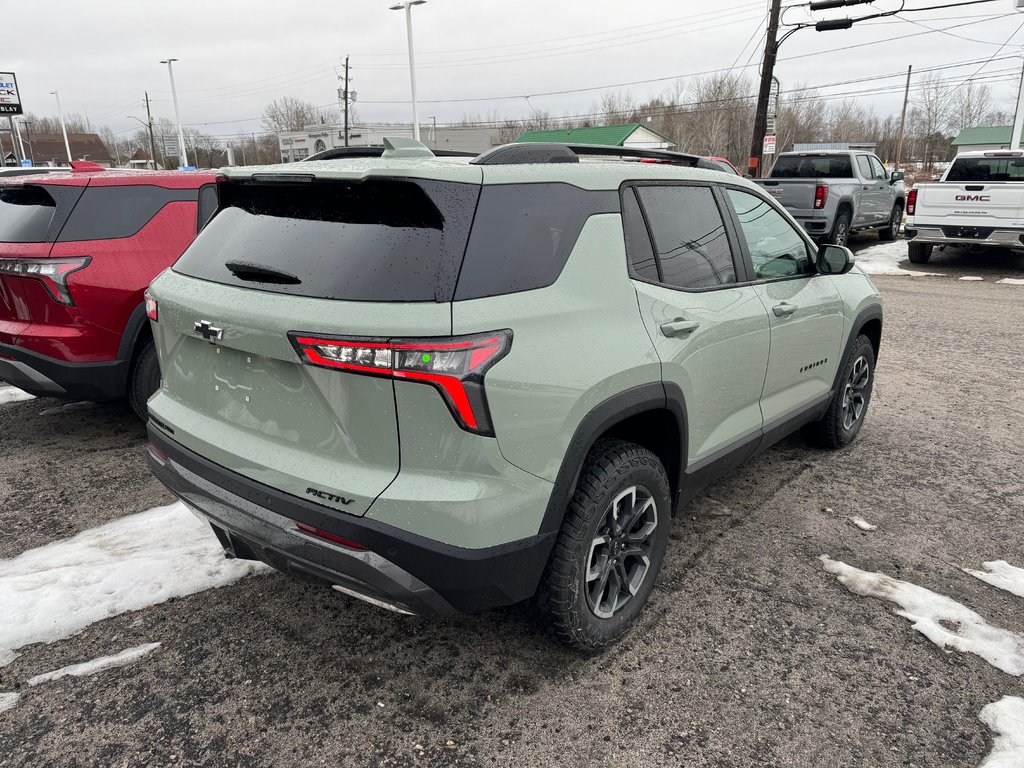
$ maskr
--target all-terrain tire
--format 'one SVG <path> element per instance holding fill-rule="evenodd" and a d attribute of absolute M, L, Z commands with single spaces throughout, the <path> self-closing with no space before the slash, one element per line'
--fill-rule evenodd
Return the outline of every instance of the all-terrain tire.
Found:
<path fill-rule="evenodd" d="M 824 448 L 837 449 L 850 444 L 856 437 L 865 421 L 874 383 L 875 355 L 871 341 L 864 335 L 859 335 L 843 362 L 837 386 L 824 417 L 819 421 L 809 425 L 809 432 Z"/>
<path fill-rule="evenodd" d="M 834 223 L 832 230 L 824 241 L 828 244 L 834 245 L 847 246 L 849 241 L 851 220 L 849 212 L 845 211 L 839 213 Z"/>
<path fill-rule="evenodd" d="M 128 400 L 135 414 L 144 421 L 148 420 L 147 400 L 159 389 L 161 378 L 161 373 L 153 339 L 148 339 L 136 354 L 129 377 L 127 389 Z"/>
<path fill-rule="evenodd" d="M 903 208 L 900 203 L 896 203 L 893 208 L 889 222 L 884 228 L 878 231 L 878 236 L 880 241 L 893 241 L 897 239 L 899 235 L 899 230 L 902 223 Z"/>
<path fill-rule="evenodd" d="M 629 630 L 648 601 L 664 559 L 672 519 L 669 483 L 662 463 L 650 450 L 623 440 L 599 440 L 587 457 L 538 591 L 537 602 L 544 620 L 555 636 L 566 645 L 586 651 L 596 651 L 621 639 Z M 629 516 L 627 511 L 619 518 L 609 515 L 616 498 L 621 499 L 617 508 L 622 511 L 629 502 L 631 511 L 646 507 L 644 530 L 651 527 L 650 501 L 654 506 L 653 527 L 645 540 L 648 565 L 633 589 L 613 590 L 612 576 L 587 577 L 594 572 L 593 563 L 623 563 L 621 572 L 633 578 L 620 580 L 618 564 L 604 567 L 624 587 L 636 580 L 643 560 L 615 547 L 614 537 L 602 536 L 610 519 L 620 523 Z M 626 600 L 617 610 L 614 606 L 619 598 Z M 603 538 L 610 538 L 609 544 L 596 543 Z M 603 608 L 608 617 L 598 616 Z M 602 588 L 600 578 L 606 578 Z"/>
<path fill-rule="evenodd" d="M 925 243 L 916 243 L 912 242 L 908 244 L 908 257 L 910 262 L 916 264 L 923 264 L 928 262 L 932 254 L 933 248 L 933 244 Z"/>

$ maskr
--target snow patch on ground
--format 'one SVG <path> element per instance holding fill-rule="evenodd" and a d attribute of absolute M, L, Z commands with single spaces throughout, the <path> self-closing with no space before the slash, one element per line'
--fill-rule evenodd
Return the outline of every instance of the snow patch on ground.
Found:
<path fill-rule="evenodd" d="M 897 240 L 891 242 L 881 243 L 858 251 L 855 255 L 855 263 L 866 273 L 876 275 L 893 275 L 926 276 L 938 274 L 928 272 L 908 270 L 900 267 L 900 263 L 908 258 L 908 248 L 905 240 Z"/>
<path fill-rule="evenodd" d="M 128 611 L 138 610 L 150 605 L 232 583 L 248 575 L 270 571 L 268 566 L 250 561 L 226 559 L 210 528 L 179 502 L 122 518 L 64 540 L 27 551 L 14 558 L 0 561 L 0 604 L 3 608 L 3 619 L 0 623 L 0 666 L 13 660 L 15 649 L 37 642 L 52 642 L 74 635 L 92 623 Z"/>
<path fill-rule="evenodd" d="M 38 416 L 45 416 L 62 413 L 69 410 L 76 410 L 90 408 L 96 405 L 96 403 L 88 401 L 84 401 L 80 402 L 74 402 L 59 406 L 47 408 L 39 412 Z"/>
<path fill-rule="evenodd" d="M 0 384 L 0 404 L 36 399 L 35 396 L 14 387 Z"/>
<path fill-rule="evenodd" d="M 1008 278 L 1004 278 L 997 281 L 997 283 L 1001 284 L 1016 285 L 1024 285 L 1024 279 Z"/>
<path fill-rule="evenodd" d="M 851 523 L 861 530 L 868 531 L 876 531 L 878 526 L 870 523 L 860 516 L 851 516 L 849 519 Z"/>
<path fill-rule="evenodd" d="M 987 561 L 982 564 L 985 570 L 981 571 L 964 568 L 965 572 L 976 577 L 989 584 L 1009 592 L 1020 597 L 1024 597 L 1024 569 L 1013 566 L 1002 560 L 997 561 Z"/>
<path fill-rule="evenodd" d="M 1021 768 L 1024 764 L 1024 698 L 1006 696 L 997 702 L 988 704 L 980 711 L 979 718 L 995 733 L 993 750 L 978 768 Z"/>
<path fill-rule="evenodd" d="M 34 686 L 68 676 L 74 676 L 79 677 L 98 673 L 107 669 L 123 666 L 133 663 L 160 647 L 161 643 L 156 642 L 130 648 L 113 655 L 104 656 L 85 662 L 63 667 L 54 671 L 32 677 L 27 681 L 29 686 Z"/>
<path fill-rule="evenodd" d="M 990 625 L 978 614 L 952 599 L 908 582 L 901 581 L 879 572 L 867 572 L 821 555 L 820 559 L 826 571 L 834 575 L 850 592 L 893 602 L 902 608 L 895 613 L 912 621 L 915 629 L 941 648 L 950 648 L 978 655 L 1000 670 L 1015 676 L 1024 675 L 1024 637 L 1008 630 Z"/>
<path fill-rule="evenodd" d="M 964 281 L 982 281 L 985 279 L 980 276 L 963 276 L 958 279 Z"/>
<path fill-rule="evenodd" d="M 0 693 L 0 713 L 4 712 L 13 708 L 17 704 L 19 697 L 18 693 L 11 692 L 9 693 Z"/>

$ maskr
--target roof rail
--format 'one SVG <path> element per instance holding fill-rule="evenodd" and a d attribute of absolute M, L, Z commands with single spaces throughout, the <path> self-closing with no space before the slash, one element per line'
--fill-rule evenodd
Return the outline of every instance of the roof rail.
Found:
<path fill-rule="evenodd" d="M 339 147 L 324 150 L 308 157 L 302 159 L 302 162 L 325 160 L 381 157 L 385 149 L 384 145 L 360 145 L 362 146 Z M 430 149 L 431 153 L 437 157 L 467 157 L 472 158 L 477 156 L 477 152 L 469 152 L 456 150 L 436 149 Z"/>
<path fill-rule="evenodd" d="M 481 154 L 472 160 L 471 164 L 493 165 L 539 163 L 571 163 L 578 162 L 580 156 L 592 156 L 615 157 L 632 160 L 662 162 L 695 167 L 701 166 L 702 157 L 694 155 L 666 150 L 648 149 L 598 145 L 538 142 L 527 142 L 519 144 L 508 144 L 497 147 Z"/>

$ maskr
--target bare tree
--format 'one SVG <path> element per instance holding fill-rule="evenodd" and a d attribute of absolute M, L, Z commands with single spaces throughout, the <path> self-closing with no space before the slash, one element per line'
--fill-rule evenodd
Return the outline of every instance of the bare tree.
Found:
<path fill-rule="evenodd" d="M 969 127 L 983 125 L 992 110 L 992 95 L 990 86 L 984 84 L 980 85 L 972 82 L 966 82 L 953 91 L 951 102 L 949 129 L 954 133 L 958 133 Z"/>
<path fill-rule="evenodd" d="M 320 113 L 312 103 L 290 96 L 282 96 L 270 102 L 265 108 L 263 114 L 263 124 L 265 129 L 276 133 L 288 131 L 300 131 L 306 126 L 320 122 Z"/>
<path fill-rule="evenodd" d="M 920 156 L 927 168 L 931 168 L 939 157 L 943 159 L 949 152 L 949 143 L 942 133 L 947 129 L 953 110 L 952 93 L 939 73 L 933 72 L 925 76 L 920 83 L 917 96 L 913 99 L 909 118 L 909 122 L 916 139 L 924 146 Z"/>

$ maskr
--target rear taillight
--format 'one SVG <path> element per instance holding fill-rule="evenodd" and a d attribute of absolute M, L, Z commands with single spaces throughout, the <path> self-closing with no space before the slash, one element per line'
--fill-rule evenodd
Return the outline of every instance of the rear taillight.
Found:
<path fill-rule="evenodd" d="M 74 302 L 67 285 L 67 280 L 69 275 L 87 266 L 91 262 L 91 257 L 71 257 L 73 258 L 35 259 L 13 258 L 0 258 L 0 274 L 33 279 L 42 282 L 48 292 L 54 300 L 64 305 L 73 306 Z"/>
<path fill-rule="evenodd" d="M 825 185 L 817 185 L 815 191 L 814 209 L 824 209 L 827 200 L 829 188 Z"/>
<path fill-rule="evenodd" d="M 919 190 L 913 189 L 908 192 L 906 211 L 907 215 L 914 215 L 916 210 L 916 204 Z"/>
<path fill-rule="evenodd" d="M 424 339 L 378 339 L 322 337 L 293 332 L 290 337 L 300 356 L 306 364 L 339 369 L 360 374 L 383 376 L 429 384 L 439 391 L 460 427 L 473 433 L 490 436 L 494 434 L 484 394 L 484 373 L 509 352 L 512 340 L 512 331 L 504 330 L 479 335 Z"/>
<path fill-rule="evenodd" d="M 156 299 L 152 294 L 148 288 L 144 294 L 146 314 L 150 320 L 155 322 L 158 321 L 158 304 Z"/>

